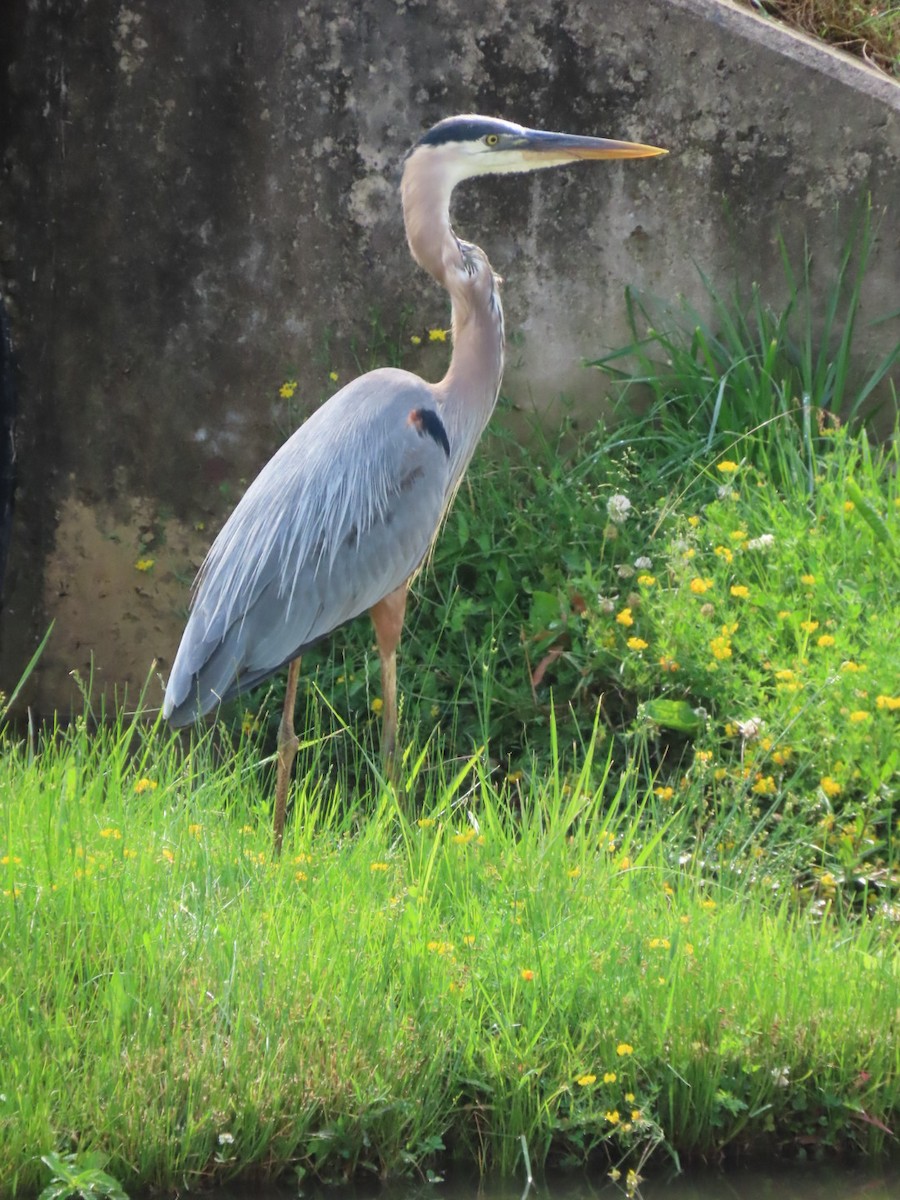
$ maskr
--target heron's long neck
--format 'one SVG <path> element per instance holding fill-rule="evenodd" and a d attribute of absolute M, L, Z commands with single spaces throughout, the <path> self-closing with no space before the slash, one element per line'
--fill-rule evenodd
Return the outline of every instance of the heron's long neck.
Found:
<path fill-rule="evenodd" d="M 490 286 L 484 277 L 479 283 L 465 278 L 463 250 L 451 227 L 449 213 L 450 197 L 456 179 L 442 168 L 432 151 L 413 152 L 406 161 L 401 188 L 404 220 L 409 247 L 415 260 L 449 292 L 452 308 L 453 353 L 447 374 L 435 388 L 451 446 L 451 487 L 455 490 L 496 404 L 504 363 L 504 323 L 497 279 Z"/>
<path fill-rule="evenodd" d="M 477 285 L 455 285 L 449 273 L 446 283 L 451 296 L 453 349 L 448 371 L 435 389 L 451 447 L 451 485 L 454 489 L 466 468 L 496 405 L 504 366 L 504 322 L 498 281 L 492 274 L 490 287 L 484 279 Z M 490 271 L 486 258 L 482 271 Z"/>

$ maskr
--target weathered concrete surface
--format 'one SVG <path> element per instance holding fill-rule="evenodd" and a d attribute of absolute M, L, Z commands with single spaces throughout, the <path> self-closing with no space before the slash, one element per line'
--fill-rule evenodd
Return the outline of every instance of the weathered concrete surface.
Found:
<path fill-rule="evenodd" d="M 506 392 L 547 409 L 562 392 L 596 405 L 598 381 L 579 361 L 625 340 L 623 292 L 627 282 L 664 297 L 700 292 L 694 263 L 723 287 L 739 272 L 759 280 L 775 302 L 782 285 L 775 231 L 796 251 L 808 235 L 824 295 L 848 216 L 861 192 L 871 191 L 876 209 L 894 209 L 882 228 L 864 305 L 872 317 L 897 308 L 900 88 L 857 64 L 717 0 L 518 0 L 268 0 L 183 5 L 179 0 L 6 0 L 2 15 L 0 266 L 20 362 L 19 495 L 0 644 L 0 686 L 9 689 L 51 617 L 57 628 L 28 697 L 41 710 L 70 702 L 69 670 L 90 670 L 101 685 L 139 687 L 155 657 L 165 672 L 180 633 L 189 580 L 219 521 L 287 429 L 331 390 L 330 370 L 344 380 L 357 371 L 354 346 L 364 346 L 373 308 L 390 334 L 407 308 L 406 333 L 446 323 L 447 302 L 406 254 L 396 193 L 402 155 L 423 129 L 447 113 L 481 110 L 541 126 L 669 145 L 670 158 L 474 182 L 457 198 L 456 225 L 485 246 L 502 275 L 512 344 Z M 421 351 L 406 364 L 436 378 L 442 361 Z M 286 377 L 300 380 L 292 418 L 277 391 Z"/>

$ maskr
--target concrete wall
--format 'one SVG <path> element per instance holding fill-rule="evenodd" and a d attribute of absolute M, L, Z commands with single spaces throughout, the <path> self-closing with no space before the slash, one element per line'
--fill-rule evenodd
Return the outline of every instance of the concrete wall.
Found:
<path fill-rule="evenodd" d="M 0 270 L 20 365 L 19 492 L 0 632 L 0 687 L 8 691 L 51 618 L 57 627 L 29 694 L 40 710 L 69 703 L 73 668 L 108 688 L 141 685 L 154 658 L 165 672 L 178 640 L 191 577 L 222 517 L 292 424 L 351 374 L 375 309 L 388 334 L 446 324 L 445 297 L 407 258 L 396 193 L 402 154 L 426 126 L 450 112 L 481 111 L 539 126 L 647 141 L 671 147 L 669 158 L 475 182 L 457 198 L 456 223 L 462 235 L 482 243 L 503 276 L 511 348 L 506 393 L 550 411 L 562 392 L 599 408 L 598 379 L 579 362 L 626 339 L 622 293 L 627 282 L 663 297 L 700 293 L 695 264 L 724 288 L 737 272 L 760 281 L 775 302 L 783 286 L 776 241 L 780 229 L 795 250 L 809 236 L 824 294 L 853 204 L 865 189 L 894 219 L 883 224 L 864 305 L 873 317 L 898 308 L 900 88 L 863 67 L 718 0 L 429 0 L 6 0 L 2 12 Z M 413 352 L 405 364 L 435 379 L 444 366 L 440 348 Z M 300 381 L 291 407 L 277 393 L 286 377 Z M 882 345 L 898 332 L 880 327 Z"/>

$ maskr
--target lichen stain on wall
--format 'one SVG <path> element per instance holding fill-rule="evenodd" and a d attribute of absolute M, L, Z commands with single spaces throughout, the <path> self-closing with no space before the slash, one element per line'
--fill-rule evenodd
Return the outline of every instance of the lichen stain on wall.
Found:
<path fill-rule="evenodd" d="M 40 712 L 59 707 L 65 712 L 63 679 L 71 677 L 70 698 L 73 709 L 80 710 L 82 702 L 73 672 L 85 683 L 93 679 L 92 695 L 116 692 L 118 699 L 134 704 L 147 683 L 146 705 L 152 710 L 162 701 L 162 684 L 174 655 L 173 630 L 186 615 L 192 579 L 209 543 L 210 535 L 202 524 L 194 529 L 175 519 L 163 519 L 153 501 L 136 497 L 114 511 L 106 505 L 89 505 L 72 496 L 60 504 L 56 540 L 45 567 L 44 608 L 55 617 L 54 630 L 43 657 L 34 702 Z"/>

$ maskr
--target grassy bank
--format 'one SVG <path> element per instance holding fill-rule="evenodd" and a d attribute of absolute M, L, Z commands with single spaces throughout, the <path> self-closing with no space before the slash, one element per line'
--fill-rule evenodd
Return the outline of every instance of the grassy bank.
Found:
<path fill-rule="evenodd" d="M 335 1179 L 364 1168 L 391 1175 L 439 1164 L 445 1151 L 486 1168 L 514 1169 L 524 1134 L 533 1162 L 580 1163 L 599 1153 L 634 1166 L 654 1146 L 689 1157 L 730 1149 L 882 1151 L 900 1106 L 896 1001 L 899 961 L 891 922 L 829 913 L 821 919 L 734 876 L 716 880 L 689 809 L 670 810 L 623 779 L 613 789 L 601 763 L 585 762 L 579 774 L 550 774 L 526 793 L 498 790 L 474 767 L 466 773 L 462 805 L 458 778 L 420 777 L 423 816 L 409 819 L 390 791 L 374 791 L 355 812 L 311 763 L 284 858 L 272 863 L 258 760 L 249 748 L 219 768 L 207 747 L 187 759 L 173 742 L 125 729 L 89 739 L 74 728 L 41 754 L 40 770 L 16 754 L 5 755 L 0 1043 L 4 1048 L 0 1146 L 4 1195 L 29 1194 L 45 1176 L 41 1153 L 100 1151 L 125 1189 L 297 1169 Z"/>
<path fill-rule="evenodd" d="M 448 1160 L 513 1172 L 526 1145 L 533 1164 L 640 1170 L 653 1153 L 686 1160 L 732 1154 L 878 1154 L 891 1151 L 900 1114 L 898 882 L 900 492 L 897 442 L 880 449 L 834 414 L 869 400 L 897 361 L 897 350 L 850 390 L 850 346 L 860 279 L 847 256 L 820 354 L 802 321 L 802 280 L 791 312 L 773 318 L 757 296 L 736 311 L 715 299 L 715 328 L 633 306 L 636 340 L 627 355 L 653 397 L 648 414 L 613 431 L 567 429 L 554 445 L 492 437 L 465 485 L 416 598 L 400 666 L 406 752 L 397 790 L 380 779 L 376 753 L 379 698 L 369 631 L 360 622 L 304 664 L 302 729 L 293 812 L 281 861 L 270 858 L 271 728 L 279 707 L 277 686 L 190 742 L 135 716 L 103 721 L 86 692 L 84 716 L 47 734 L 3 732 L 0 800 L 0 1197 L 33 1195 L 47 1179 L 104 1169 L 129 1191 L 298 1173 L 329 1179 L 436 1171 Z"/>

